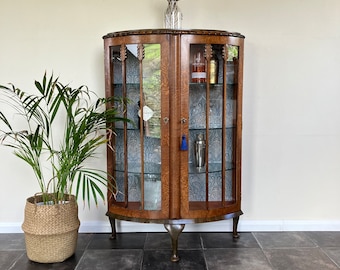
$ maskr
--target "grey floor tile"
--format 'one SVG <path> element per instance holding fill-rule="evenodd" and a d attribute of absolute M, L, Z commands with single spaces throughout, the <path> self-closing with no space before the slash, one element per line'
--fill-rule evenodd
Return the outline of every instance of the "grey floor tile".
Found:
<path fill-rule="evenodd" d="M 77 250 L 85 250 L 88 246 L 91 240 L 95 235 L 96 237 L 96 234 L 80 233 L 79 235 L 78 233 Z"/>
<path fill-rule="evenodd" d="M 220 232 L 209 232 L 205 233 L 201 233 L 201 236 L 203 243 L 204 248 L 259 248 L 259 246 L 256 240 L 252 234 L 253 233 L 240 233 L 240 237 L 236 239 L 233 238 L 232 233 Z"/>
<path fill-rule="evenodd" d="M 116 240 L 110 240 L 110 234 L 79 234 L 76 253 L 72 257 L 61 263 L 49 264 L 41 264 L 30 261 L 27 257 L 25 250 L 24 234 L 0 234 L 0 270 L 76 270 L 116 269 L 123 270 L 127 269 L 137 270 L 141 269 L 146 270 L 192 270 L 226 270 L 231 269 L 248 270 L 325 270 L 340 269 L 340 232 L 267 232 L 241 233 L 239 239 L 233 239 L 232 234 L 225 232 L 209 232 L 205 233 L 183 232 L 179 237 L 178 253 L 181 261 L 175 263 L 171 262 L 171 238 L 168 232 L 160 233 L 119 233 Z"/>
<path fill-rule="evenodd" d="M 25 243 L 24 234 L 22 233 L 23 234 L 17 233 L 19 234 L 13 233 L 10 234 L 0 234 L 0 250 L 24 250 L 25 248 Z"/>
<path fill-rule="evenodd" d="M 121 233 L 117 234 L 116 239 L 110 239 L 111 234 L 97 234 L 93 236 L 91 241 L 89 245 L 88 244 L 88 249 L 143 249 L 144 247 L 145 239 L 147 234 L 145 233 Z"/>
<path fill-rule="evenodd" d="M 166 249 L 171 250 L 171 239 L 170 234 L 165 232 L 166 233 L 148 233 L 147 237 L 146 238 L 144 248 L 148 250 L 150 249 L 154 250 L 157 249 Z"/>
<path fill-rule="evenodd" d="M 200 250 L 179 250 L 178 254 L 181 259 L 177 262 L 171 262 L 170 258 L 172 254 L 170 250 L 144 250 L 143 270 L 207 270 L 205 263 L 203 252 Z"/>
<path fill-rule="evenodd" d="M 208 270 L 267 270 L 272 270 L 272 269 L 265 256 L 260 248 L 232 248 L 228 249 L 211 249 L 205 250 L 205 254 L 207 265 Z"/>
<path fill-rule="evenodd" d="M 45 263 L 45 264 L 34 262 L 29 260 L 25 252 L 23 256 L 20 257 L 20 258 L 14 265 L 10 270 L 73 270 L 75 269 L 83 254 L 84 250 L 77 250 L 75 254 L 63 262 L 59 263 Z"/>
<path fill-rule="evenodd" d="M 264 253 L 275 270 L 292 270 L 290 269 L 299 270 L 333 270 L 338 269 L 336 265 L 318 248 L 293 248 L 287 249 L 272 249 L 264 250 Z"/>
<path fill-rule="evenodd" d="M 164 233 L 148 233 L 146 239 L 144 248 L 147 250 L 152 249 L 150 250 L 159 249 L 172 249 L 171 238 L 170 234 L 166 232 Z M 182 233 L 179 235 L 178 242 L 178 249 L 200 249 L 202 248 L 200 235 L 199 233 Z"/>
<path fill-rule="evenodd" d="M 301 247 L 316 247 L 315 243 L 303 232 L 255 232 L 254 235 L 257 240 L 262 248 L 280 248 Z"/>
<path fill-rule="evenodd" d="M 10 269 L 11 265 L 12 267 L 18 259 L 19 257 L 23 255 L 24 251 L 15 250 L 7 251 L 0 250 L 0 268 L 1 270 L 5 270 Z"/>
<path fill-rule="evenodd" d="M 136 249 L 128 249 L 120 250 L 116 249 L 112 250 L 106 250 L 100 249 L 102 250 L 86 250 L 81 260 L 75 269 L 78 270 L 106 270 L 110 269 L 129 270 L 137 270 L 141 268 L 142 262 L 143 251 Z"/>
<path fill-rule="evenodd" d="M 338 247 L 325 247 L 327 248 L 322 248 L 322 249 L 326 254 L 329 257 L 336 263 L 339 268 L 340 268 L 340 248 Z"/>
<path fill-rule="evenodd" d="M 183 233 L 179 235 L 178 242 L 178 249 L 182 250 L 185 249 L 202 249 L 201 237 L 200 233 L 194 233 L 187 232 L 189 233 Z M 171 239 L 170 234 L 168 237 Z"/>
<path fill-rule="evenodd" d="M 306 232 L 306 236 L 307 234 L 312 240 L 314 242 L 319 246 L 322 247 L 340 247 L 340 232 L 329 232 L 325 231 L 319 232 L 313 231 L 315 232 Z"/>

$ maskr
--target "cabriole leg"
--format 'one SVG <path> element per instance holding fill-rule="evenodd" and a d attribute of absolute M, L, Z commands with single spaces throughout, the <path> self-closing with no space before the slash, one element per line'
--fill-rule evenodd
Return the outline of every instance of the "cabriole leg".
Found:
<path fill-rule="evenodd" d="M 239 238 L 239 234 L 237 230 L 239 220 L 239 216 L 235 217 L 233 219 L 233 238 Z"/>
<path fill-rule="evenodd" d="M 116 239 L 116 228 L 115 219 L 111 217 L 109 217 L 109 219 L 111 227 L 112 233 L 110 239 Z"/>
<path fill-rule="evenodd" d="M 172 262 L 176 262 L 179 261 L 178 250 L 178 238 L 180 234 L 183 230 L 185 226 L 184 224 L 164 224 L 165 229 L 168 231 L 171 237 L 172 245 L 172 255 L 171 260 Z"/>

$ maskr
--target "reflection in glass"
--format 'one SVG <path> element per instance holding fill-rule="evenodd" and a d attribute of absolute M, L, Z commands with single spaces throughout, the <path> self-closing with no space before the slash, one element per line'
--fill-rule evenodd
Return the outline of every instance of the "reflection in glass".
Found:
<path fill-rule="evenodd" d="M 160 48 L 160 44 L 145 44 L 144 47 L 145 56 L 143 62 L 143 84 L 144 106 L 147 106 L 149 114 L 147 121 L 149 132 L 147 136 L 160 138 L 161 134 L 160 126 L 161 112 L 161 67 Z M 150 116 L 152 111 L 152 118 Z"/>
<path fill-rule="evenodd" d="M 234 59 L 234 58 L 238 59 L 238 54 L 239 56 L 238 50 L 239 52 L 239 47 L 234 45 L 229 45 L 227 46 L 228 48 L 228 59 L 226 60 L 231 61 L 235 60 Z"/>

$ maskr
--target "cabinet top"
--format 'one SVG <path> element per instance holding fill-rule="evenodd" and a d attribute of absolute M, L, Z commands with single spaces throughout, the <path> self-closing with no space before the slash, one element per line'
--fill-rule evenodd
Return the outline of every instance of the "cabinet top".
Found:
<path fill-rule="evenodd" d="M 121 31 L 109 33 L 103 37 L 103 39 L 115 37 L 120 37 L 134 35 L 152 35 L 166 34 L 175 35 L 205 35 L 224 36 L 228 36 L 241 38 L 245 38 L 243 35 L 237 32 L 232 32 L 220 30 L 197 29 L 168 29 L 165 28 L 161 29 L 141 29 L 133 30 Z"/>

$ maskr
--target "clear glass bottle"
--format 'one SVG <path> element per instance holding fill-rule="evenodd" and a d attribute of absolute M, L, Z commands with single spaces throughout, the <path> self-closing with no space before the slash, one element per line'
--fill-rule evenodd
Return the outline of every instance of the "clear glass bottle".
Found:
<path fill-rule="evenodd" d="M 181 29 L 182 25 L 182 14 L 177 4 L 177 1 L 179 0 L 167 0 L 168 2 L 168 6 L 165 12 L 164 17 L 164 22 L 165 28 L 174 29 Z"/>

